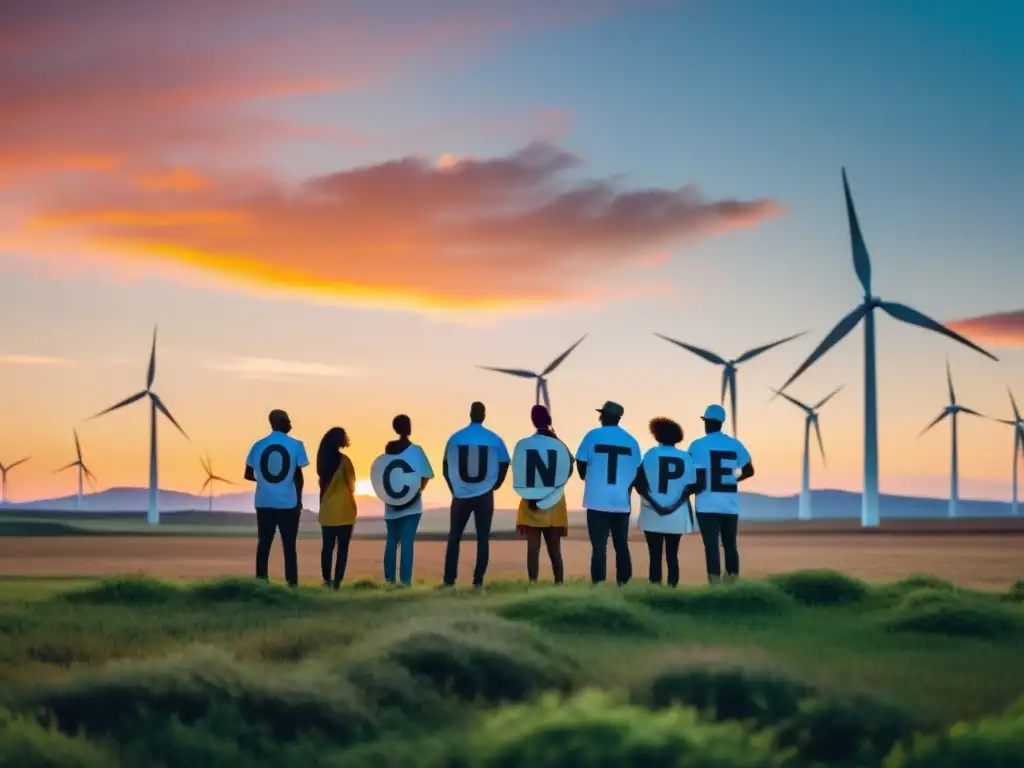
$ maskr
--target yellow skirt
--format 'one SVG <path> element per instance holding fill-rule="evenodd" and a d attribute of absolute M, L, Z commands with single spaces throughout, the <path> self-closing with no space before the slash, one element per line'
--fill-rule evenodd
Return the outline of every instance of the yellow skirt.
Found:
<path fill-rule="evenodd" d="M 560 528 L 562 536 L 568 536 L 568 514 L 564 492 L 558 502 L 552 507 L 546 510 L 530 510 L 527 500 L 521 500 L 518 507 L 516 524 L 517 532 L 524 537 L 528 528 Z"/>

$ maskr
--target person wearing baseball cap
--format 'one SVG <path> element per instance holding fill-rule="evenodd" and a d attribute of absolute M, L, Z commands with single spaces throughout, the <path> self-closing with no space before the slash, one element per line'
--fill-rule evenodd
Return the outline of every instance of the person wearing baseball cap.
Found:
<path fill-rule="evenodd" d="M 619 425 L 625 409 L 619 404 L 609 400 L 597 410 L 601 426 L 591 430 L 584 437 L 576 453 L 577 472 L 585 482 L 583 504 L 587 511 L 587 525 L 592 547 L 591 568 L 591 580 L 595 584 L 606 580 L 607 562 L 607 542 L 610 534 L 613 542 L 616 564 L 616 581 L 620 586 L 631 580 L 632 566 L 628 542 L 632 489 L 643 457 L 637 440 Z"/>
<path fill-rule="evenodd" d="M 739 557 L 737 545 L 737 534 L 739 514 L 738 484 L 754 475 L 754 469 L 749 452 L 739 440 L 722 432 L 726 417 L 725 409 L 720 405 L 710 404 L 702 417 L 706 435 L 691 442 L 688 451 L 697 466 L 696 515 L 705 550 L 706 568 L 709 581 L 717 581 L 721 576 L 720 546 L 724 550 L 726 575 L 731 578 L 739 576 Z"/>

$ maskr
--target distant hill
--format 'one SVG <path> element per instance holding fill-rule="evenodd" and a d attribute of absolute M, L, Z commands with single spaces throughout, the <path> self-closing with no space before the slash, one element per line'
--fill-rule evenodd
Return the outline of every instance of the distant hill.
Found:
<path fill-rule="evenodd" d="M 148 504 L 148 489 L 120 486 L 84 496 L 82 513 L 76 512 L 76 496 L 68 496 L 0 506 L 0 512 L 24 511 L 35 514 L 56 513 L 65 516 L 69 513 L 87 516 L 144 512 Z M 195 523 L 206 522 L 229 522 L 240 517 L 249 522 L 253 509 L 253 492 L 230 493 L 214 497 L 213 514 L 208 513 L 207 497 L 177 491 L 161 490 L 159 498 L 161 513 L 173 516 L 175 521 Z M 881 500 L 882 515 L 889 519 L 941 519 L 947 517 L 947 501 L 943 499 L 882 495 Z M 753 521 L 790 521 L 797 517 L 797 496 L 776 497 L 753 493 L 740 493 L 743 518 Z M 860 515 L 860 493 L 836 490 L 820 490 L 811 492 L 815 519 L 824 520 L 857 519 Z M 959 516 L 966 518 L 993 518 L 1010 516 L 1009 503 L 975 500 L 962 500 L 959 507 Z M 377 517 L 383 515 L 383 504 L 375 497 L 359 496 L 360 517 Z M 304 494 L 304 505 L 308 511 L 318 509 L 318 500 L 316 494 Z M 307 512 L 303 518 L 315 520 L 315 512 Z M 434 506 L 427 511 L 439 511 L 442 507 Z"/>

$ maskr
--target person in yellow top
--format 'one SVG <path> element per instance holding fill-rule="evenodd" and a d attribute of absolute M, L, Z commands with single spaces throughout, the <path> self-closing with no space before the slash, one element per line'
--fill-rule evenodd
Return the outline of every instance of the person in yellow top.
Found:
<path fill-rule="evenodd" d="M 564 572 L 561 550 L 561 538 L 568 536 L 568 517 L 566 500 L 564 491 L 558 502 L 552 507 L 546 510 L 539 510 L 535 502 L 521 499 L 517 512 L 516 528 L 519 535 L 527 539 L 527 570 L 529 582 L 533 583 L 537 581 L 539 572 L 539 561 L 541 542 L 543 538 L 551 563 L 555 584 L 562 584 Z M 531 420 L 538 433 L 558 439 L 553 429 L 550 413 L 545 406 L 539 404 L 534 406 L 531 412 Z"/>
<path fill-rule="evenodd" d="M 350 459 L 341 451 L 350 445 L 347 434 L 342 427 L 333 427 L 326 432 L 319 445 L 317 456 L 317 466 L 320 494 L 319 522 L 322 528 L 322 538 L 321 567 L 324 586 L 339 589 L 344 576 L 352 533 L 357 514 L 357 506 L 354 493 L 356 480 L 354 467 Z M 336 544 L 337 548 L 333 579 L 331 577 L 331 565 Z"/>

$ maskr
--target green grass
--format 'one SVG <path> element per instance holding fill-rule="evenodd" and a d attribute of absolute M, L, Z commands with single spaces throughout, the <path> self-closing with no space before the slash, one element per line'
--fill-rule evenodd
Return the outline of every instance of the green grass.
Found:
<path fill-rule="evenodd" d="M 980 594 L 925 575 L 875 587 L 834 572 L 814 571 L 702 588 L 668 589 L 637 582 L 624 588 L 573 583 L 560 587 L 501 581 L 483 590 L 396 589 L 362 579 L 336 593 L 235 579 L 172 584 L 149 579 L 0 579 L 0 766 L 373 766 L 629 766 L 971 766 L 1024 765 L 1024 714 L 1013 705 L 1024 691 L 1024 609 L 1017 591 L 1003 595 Z"/>

